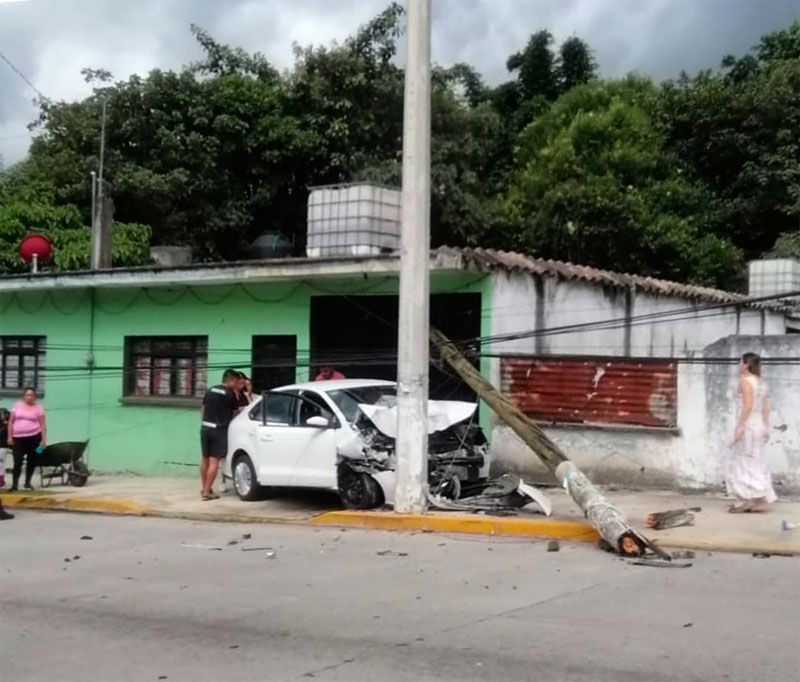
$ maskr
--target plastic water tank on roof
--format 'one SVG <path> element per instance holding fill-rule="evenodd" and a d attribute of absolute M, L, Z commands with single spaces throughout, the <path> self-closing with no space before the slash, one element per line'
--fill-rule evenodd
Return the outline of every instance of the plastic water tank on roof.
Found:
<path fill-rule="evenodd" d="M 285 238 L 282 234 L 275 232 L 265 232 L 255 239 L 248 248 L 248 256 L 254 259 L 262 259 L 285 258 L 293 255 L 294 246 L 292 242 Z"/>
<path fill-rule="evenodd" d="M 325 257 L 375 255 L 397 251 L 399 247 L 401 194 L 399 190 L 371 183 L 352 183 L 311 188 L 308 201 L 307 236 L 307 256 L 312 257 Z"/>

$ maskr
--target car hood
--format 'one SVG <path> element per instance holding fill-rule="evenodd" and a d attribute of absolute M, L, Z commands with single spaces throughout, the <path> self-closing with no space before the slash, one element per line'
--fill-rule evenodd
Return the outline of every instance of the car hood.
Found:
<path fill-rule="evenodd" d="M 429 435 L 446 430 L 455 425 L 470 419 L 477 409 L 477 404 L 463 401 L 428 401 L 427 431 Z M 396 405 L 392 406 L 364 404 L 359 404 L 359 408 L 379 431 L 386 436 L 393 439 L 397 439 L 397 429 L 398 409 Z"/>

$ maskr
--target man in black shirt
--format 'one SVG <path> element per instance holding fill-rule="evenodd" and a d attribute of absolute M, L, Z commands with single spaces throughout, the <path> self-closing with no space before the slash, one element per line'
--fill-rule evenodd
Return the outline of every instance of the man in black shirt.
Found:
<path fill-rule="evenodd" d="M 238 372 L 230 368 L 224 372 L 221 384 L 208 389 L 203 399 L 201 415 L 201 444 L 202 454 L 200 468 L 202 488 L 201 495 L 203 500 L 212 500 L 220 497 L 211 490 L 218 472 L 219 461 L 227 456 L 228 426 L 239 409 L 237 395 L 235 390 L 238 379 Z"/>

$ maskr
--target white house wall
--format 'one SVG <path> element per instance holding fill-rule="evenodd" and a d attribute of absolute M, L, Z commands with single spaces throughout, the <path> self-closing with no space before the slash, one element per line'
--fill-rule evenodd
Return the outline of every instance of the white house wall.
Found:
<path fill-rule="evenodd" d="M 531 274 L 499 272 L 493 275 L 492 302 L 492 335 L 515 333 L 625 317 L 626 307 L 632 316 L 681 310 L 680 320 L 633 325 L 627 330 L 587 330 L 561 335 L 531 337 L 491 346 L 492 353 L 514 354 L 658 357 L 697 357 L 719 353 L 729 358 L 742 349 L 713 345 L 717 340 L 737 334 L 782 335 L 762 349 L 773 356 L 790 353 L 800 357 L 800 348 L 782 347 L 783 341 L 800 344 L 800 337 L 786 337 L 783 313 L 753 309 L 731 310 L 717 316 L 706 316 L 705 304 L 678 298 L 658 297 L 643 292 L 631 293 L 626 305 L 625 290 L 610 290 L 590 283 L 546 277 L 540 285 Z M 573 425 L 547 426 L 544 431 L 597 482 L 621 485 L 701 488 L 721 484 L 733 403 L 731 393 L 737 384 L 733 365 L 681 364 L 678 368 L 677 430 Z M 786 369 L 768 368 L 779 381 L 773 394 L 781 414 L 774 419 L 788 427 L 776 432 L 769 453 L 774 473 L 789 486 L 800 487 L 800 396 L 800 364 Z M 494 471 L 512 470 L 532 479 L 548 478 L 544 467 L 508 427 L 493 420 L 491 437 Z M 500 385 L 500 361 L 491 360 L 491 382 Z"/>

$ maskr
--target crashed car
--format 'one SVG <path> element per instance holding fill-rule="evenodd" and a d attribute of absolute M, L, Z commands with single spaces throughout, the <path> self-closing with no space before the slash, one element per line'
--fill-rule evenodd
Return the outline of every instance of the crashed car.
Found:
<path fill-rule="evenodd" d="M 395 486 L 396 384 L 388 381 L 352 379 L 296 384 L 266 392 L 235 418 L 229 428 L 225 476 L 233 480 L 235 491 L 242 500 L 249 501 L 265 497 L 272 489 L 291 487 L 337 490 L 346 509 L 367 509 L 393 503 Z M 504 477 L 498 481 L 488 480 L 489 460 L 487 441 L 477 422 L 476 403 L 456 401 L 429 401 L 428 411 L 429 455 L 429 497 L 433 505 L 447 509 L 471 508 L 476 504 L 482 508 L 519 507 L 535 499 L 516 477 Z"/>

